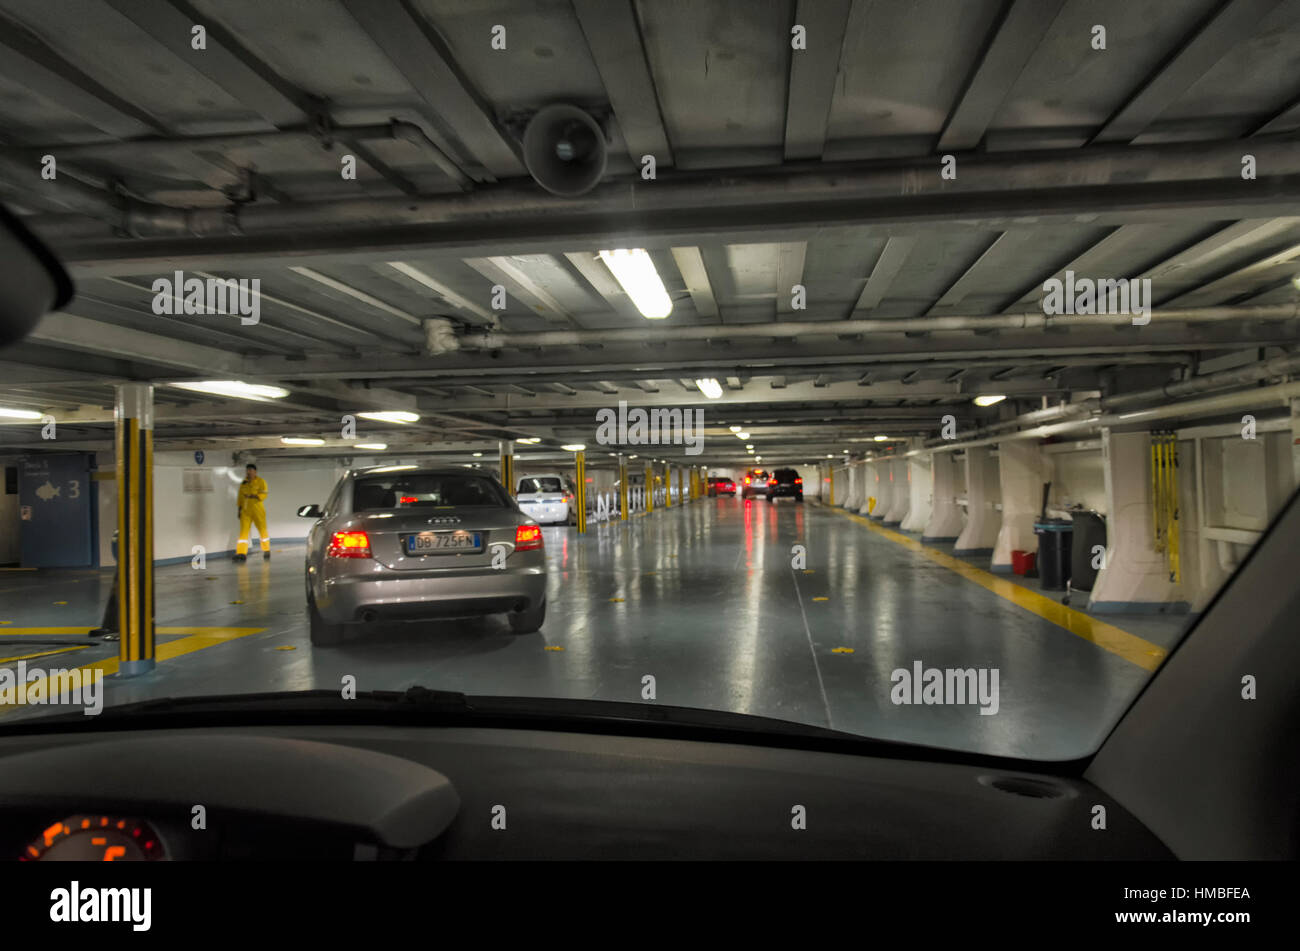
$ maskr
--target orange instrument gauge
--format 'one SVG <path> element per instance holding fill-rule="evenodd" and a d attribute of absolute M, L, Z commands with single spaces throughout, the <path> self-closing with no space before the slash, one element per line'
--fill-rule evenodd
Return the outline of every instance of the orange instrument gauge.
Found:
<path fill-rule="evenodd" d="M 19 861 L 153 861 L 166 859 L 164 844 L 148 823 L 138 820 L 104 815 L 89 814 L 72 816 L 45 829 L 39 837 L 26 846 Z"/>

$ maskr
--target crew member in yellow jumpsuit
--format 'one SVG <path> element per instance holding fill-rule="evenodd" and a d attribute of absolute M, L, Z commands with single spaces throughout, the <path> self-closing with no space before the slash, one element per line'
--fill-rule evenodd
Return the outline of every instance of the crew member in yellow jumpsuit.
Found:
<path fill-rule="evenodd" d="M 238 496 L 238 514 L 240 526 L 235 561 L 240 562 L 246 561 L 249 544 L 250 523 L 256 526 L 264 559 L 270 559 L 270 541 L 268 536 L 264 502 L 268 494 L 268 487 L 266 481 L 257 475 L 257 467 L 249 463 L 246 467 L 246 477 L 239 487 Z"/>

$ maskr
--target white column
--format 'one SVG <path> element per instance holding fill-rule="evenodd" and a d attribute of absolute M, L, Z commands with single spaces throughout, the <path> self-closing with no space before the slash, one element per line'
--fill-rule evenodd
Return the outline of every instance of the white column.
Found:
<path fill-rule="evenodd" d="M 1033 523 L 1040 513 L 1042 485 L 1047 481 L 1043 456 L 1037 445 L 1031 440 L 1003 441 L 999 446 L 999 473 L 1002 508 L 1001 525 L 994 548 L 992 563 L 992 572 L 1011 573 L 1012 551 L 1036 551 L 1038 540 L 1033 530 Z"/>
<path fill-rule="evenodd" d="M 900 525 L 907 514 L 910 504 L 910 489 L 908 483 L 908 467 L 905 459 L 899 458 L 890 460 L 889 469 L 889 477 L 891 481 L 891 505 L 883 519 L 885 524 L 894 525 Z"/>
<path fill-rule="evenodd" d="M 858 510 L 859 515 L 870 515 L 869 507 L 869 500 L 877 495 L 877 465 L 875 461 L 863 462 L 860 480 L 861 489 L 860 504 Z"/>
<path fill-rule="evenodd" d="M 956 540 L 961 533 L 964 523 L 964 516 L 956 500 L 956 460 L 952 452 L 936 452 L 931 455 L 933 492 L 931 516 L 923 531 L 922 541 Z"/>
<path fill-rule="evenodd" d="M 1100 612 L 1153 611 L 1182 599 L 1180 588 L 1171 582 L 1165 556 L 1153 548 L 1150 435 L 1146 432 L 1115 433 L 1103 428 L 1102 439 L 1107 507 L 1107 553 L 1091 593 L 1089 609 Z M 1190 471 L 1192 459 L 1185 457 L 1185 446 L 1180 446 L 1180 468 Z M 1183 519 L 1192 513 L 1183 512 Z"/>
<path fill-rule="evenodd" d="M 930 517 L 932 506 L 932 474 L 929 456 L 915 456 L 907 460 L 909 475 L 909 506 L 907 515 L 900 524 L 900 530 L 908 532 L 919 532 L 923 531 Z"/>
<path fill-rule="evenodd" d="M 971 554 L 992 553 L 999 532 L 1001 517 L 996 507 L 1000 498 L 998 460 L 988 447 L 971 447 L 966 450 L 967 521 L 953 548 L 956 554 Z"/>

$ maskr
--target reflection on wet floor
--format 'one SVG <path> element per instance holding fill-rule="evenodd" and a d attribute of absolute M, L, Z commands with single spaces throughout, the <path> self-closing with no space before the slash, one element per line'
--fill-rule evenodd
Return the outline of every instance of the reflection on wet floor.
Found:
<path fill-rule="evenodd" d="M 1142 667 L 834 510 L 816 505 L 717 498 L 631 520 L 592 525 L 586 538 L 561 525 L 544 529 L 551 568 L 547 621 L 539 634 L 513 636 L 503 618 L 368 626 L 337 648 L 312 648 L 306 635 L 302 546 L 283 545 L 270 562 L 211 561 L 200 571 L 182 563 L 157 570 L 157 605 L 160 641 L 199 637 L 149 675 L 127 681 L 109 677 L 108 704 L 159 696 L 341 687 L 344 675 L 356 676 L 358 689 L 401 689 L 415 684 L 470 693 L 641 701 L 643 677 L 653 675 L 659 703 L 752 713 L 902 741 L 1044 759 L 1072 758 L 1093 750 L 1148 676 Z M 0 658 L 68 646 L 93 645 L 52 658 L 69 667 L 115 656 L 117 646 L 83 638 L 99 622 L 112 571 L 43 571 L 0 578 Z M 998 714 L 981 716 L 974 705 L 895 704 L 891 699 L 891 674 L 919 662 L 926 668 L 996 668 L 1001 676 Z M 1109 616 L 1105 621 L 1161 648 L 1171 645 L 1187 618 Z M 794 560 L 795 545 L 805 546 L 806 564 Z"/>

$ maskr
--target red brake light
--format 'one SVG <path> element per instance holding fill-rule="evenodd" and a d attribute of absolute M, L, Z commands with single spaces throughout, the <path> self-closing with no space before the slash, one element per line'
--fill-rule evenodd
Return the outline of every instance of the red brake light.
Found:
<path fill-rule="evenodd" d="M 402 496 L 399 500 L 401 504 L 412 504 L 417 502 L 418 498 L 415 496 Z"/>
<path fill-rule="evenodd" d="M 536 525 L 519 525 L 516 530 L 515 551 L 524 551 L 544 548 L 541 528 Z"/>
<path fill-rule="evenodd" d="M 745 484 L 749 484 L 751 480 L 749 476 L 746 476 L 744 479 Z"/>
<path fill-rule="evenodd" d="M 368 534 L 364 531 L 337 531 L 332 536 L 326 557 L 361 558 L 371 558 L 372 554 Z"/>
<path fill-rule="evenodd" d="M 801 477 L 797 477 L 794 481 L 796 485 L 801 485 L 803 481 Z"/>
<path fill-rule="evenodd" d="M 771 478 L 768 482 L 768 486 L 773 486 L 777 485 L 777 481 L 775 478 Z"/>

